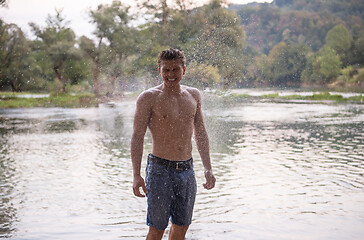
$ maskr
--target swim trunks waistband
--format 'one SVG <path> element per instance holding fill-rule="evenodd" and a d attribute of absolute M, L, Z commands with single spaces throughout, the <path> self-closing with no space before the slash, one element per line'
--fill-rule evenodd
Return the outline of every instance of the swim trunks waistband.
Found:
<path fill-rule="evenodd" d="M 187 160 L 181 161 L 173 161 L 161 158 L 154 155 L 150 153 L 148 156 L 148 159 L 154 163 L 178 170 L 186 170 L 192 167 L 193 159 L 191 158 Z"/>

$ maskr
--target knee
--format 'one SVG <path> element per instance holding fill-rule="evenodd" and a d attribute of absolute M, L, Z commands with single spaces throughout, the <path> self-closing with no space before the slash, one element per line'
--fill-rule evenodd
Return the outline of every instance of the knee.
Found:
<path fill-rule="evenodd" d="M 172 240 L 181 240 L 185 239 L 185 236 L 189 226 L 182 226 L 174 224 L 173 223 L 170 230 L 169 239 Z"/>
<path fill-rule="evenodd" d="M 184 226 L 173 224 L 172 223 L 171 229 L 178 231 L 183 231 L 181 232 L 186 231 L 187 231 L 189 227 L 190 226 Z"/>
<path fill-rule="evenodd" d="M 150 226 L 149 229 L 148 234 L 146 239 L 149 240 L 158 240 L 162 239 L 164 232 L 164 230 L 160 230 L 156 228 Z"/>

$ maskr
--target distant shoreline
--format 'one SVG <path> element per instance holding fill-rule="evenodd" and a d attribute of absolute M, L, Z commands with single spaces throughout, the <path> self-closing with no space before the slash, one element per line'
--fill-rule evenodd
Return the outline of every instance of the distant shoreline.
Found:
<path fill-rule="evenodd" d="M 27 93 L 23 93 L 24 97 L 19 97 L 23 94 L 18 93 L 12 94 L 8 92 L 4 93 L 0 92 L 0 108 L 21 108 L 50 107 L 78 108 L 87 107 L 98 107 L 98 101 L 96 97 L 92 94 L 84 93 L 86 94 L 73 94 L 75 95 L 67 94 L 61 94 L 57 95 L 36 93 L 38 94 Z"/>
<path fill-rule="evenodd" d="M 0 92 L 0 109 L 19 108 L 32 108 L 41 107 L 48 108 L 52 107 L 69 108 L 80 108 L 97 107 L 101 104 L 107 104 L 111 106 L 115 102 L 124 100 L 125 98 L 136 97 L 138 93 L 129 93 L 126 95 L 116 95 L 108 97 L 106 96 L 97 97 L 93 94 L 88 93 L 78 94 L 61 94 L 57 95 L 42 93 L 22 93 Z M 265 101 L 283 102 L 292 101 L 299 102 L 304 101 L 308 101 L 316 103 L 322 103 L 322 101 L 328 101 L 340 103 L 364 103 L 364 95 L 360 93 L 341 93 L 319 92 L 312 92 L 312 95 L 308 92 L 286 93 L 279 92 L 278 90 L 260 91 L 258 90 L 254 92 L 254 88 L 250 93 L 246 91 L 239 92 L 239 90 L 224 91 L 222 90 L 205 90 L 204 92 L 208 95 L 215 96 L 227 100 L 237 101 L 242 100 Z"/>
<path fill-rule="evenodd" d="M 364 95 L 361 93 L 353 93 L 321 92 L 299 92 L 287 93 L 275 91 L 274 90 L 268 91 L 259 91 L 247 92 L 236 90 L 230 91 L 208 91 L 208 93 L 218 96 L 226 100 L 250 100 L 263 101 L 267 100 L 276 102 L 299 101 L 308 101 L 318 103 L 322 103 L 322 101 L 328 101 L 342 103 L 348 103 L 352 102 L 359 103 L 364 103 Z"/>

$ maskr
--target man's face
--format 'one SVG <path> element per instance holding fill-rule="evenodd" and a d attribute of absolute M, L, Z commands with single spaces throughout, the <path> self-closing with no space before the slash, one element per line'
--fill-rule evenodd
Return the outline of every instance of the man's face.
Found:
<path fill-rule="evenodd" d="M 180 60 L 176 59 L 177 60 L 162 60 L 158 69 L 164 83 L 169 84 L 177 84 L 181 81 L 182 77 L 185 73 L 185 67 L 182 65 Z"/>

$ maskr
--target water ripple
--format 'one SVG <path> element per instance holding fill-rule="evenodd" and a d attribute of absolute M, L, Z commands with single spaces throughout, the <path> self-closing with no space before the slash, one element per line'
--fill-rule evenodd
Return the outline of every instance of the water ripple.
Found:
<path fill-rule="evenodd" d="M 203 189 L 203 167 L 195 147 L 193 152 L 198 189 L 193 220 L 187 239 L 322 239 L 359 239 L 364 233 L 362 226 L 364 219 L 364 134 L 362 128 L 364 120 L 364 107 L 360 105 L 344 105 L 265 103 L 232 104 L 227 107 L 219 103 L 205 109 L 207 127 L 211 141 L 211 155 L 217 180 L 216 187 L 209 191 Z M 145 237 L 146 200 L 132 196 L 132 178 L 129 148 L 134 107 L 134 102 L 124 102 L 111 109 L 104 107 L 93 109 L 62 109 L 2 110 L 0 117 L 0 213 L 0 237 L 19 239 L 141 239 Z M 146 137 L 144 158 L 151 149 L 151 138 L 149 132 Z"/>

